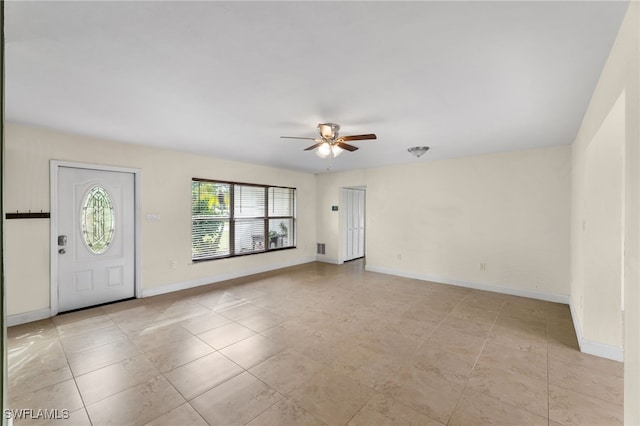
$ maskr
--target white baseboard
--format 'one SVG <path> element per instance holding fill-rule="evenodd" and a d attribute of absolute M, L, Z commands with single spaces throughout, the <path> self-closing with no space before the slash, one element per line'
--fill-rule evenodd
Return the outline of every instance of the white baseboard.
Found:
<path fill-rule="evenodd" d="M 578 321 L 578 317 L 574 307 L 573 300 L 570 300 L 569 305 L 576 335 L 581 352 L 600 357 L 622 362 L 624 361 L 624 348 L 601 343 L 585 339 L 582 334 L 581 326 Z"/>
<path fill-rule="evenodd" d="M 9 327 L 36 321 L 49 318 L 51 317 L 51 310 L 52 309 L 48 308 L 17 314 L 7 316 L 7 326 Z"/>
<path fill-rule="evenodd" d="M 364 269 L 368 271 L 400 276 L 407 278 L 415 279 L 456 286 L 517 296 L 531 298 L 546 301 L 565 304 L 569 304 L 569 295 L 549 294 L 526 289 L 520 289 L 503 286 L 499 286 L 491 284 L 478 283 L 455 279 L 424 274 L 368 265 Z"/>
<path fill-rule="evenodd" d="M 287 262 L 278 264 L 274 264 L 248 270 L 244 270 L 231 273 L 223 274 L 201 278 L 200 279 L 176 283 L 153 288 L 143 288 L 141 298 L 149 297 L 197 287 L 246 276 L 275 270 L 298 265 L 315 261 L 315 258 L 306 258 L 293 262 Z"/>

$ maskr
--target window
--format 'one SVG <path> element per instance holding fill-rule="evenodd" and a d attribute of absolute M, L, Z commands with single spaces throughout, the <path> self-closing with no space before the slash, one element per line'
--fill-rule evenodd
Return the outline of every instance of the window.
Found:
<path fill-rule="evenodd" d="M 202 260 L 229 257 L 295 247 L 295 189 L 262 185 L 203 180 L 194 178 L 192 182 L 192 260 Z"/>

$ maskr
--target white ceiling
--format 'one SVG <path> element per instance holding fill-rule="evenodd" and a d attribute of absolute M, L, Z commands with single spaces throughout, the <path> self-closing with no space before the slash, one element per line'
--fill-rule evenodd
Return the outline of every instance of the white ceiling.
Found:
<path fill-rule="evenodd" d="M 338 122 L 342 127 L 341 135 L 376 133 L 379 139 L 352 143 L 362 149 L 344 153 L 333 161 L 332 170 L 343 170 L 572 143 L 626 9 L 627 2 L 213 2 L 31 2 L 5 1 L 6 67 L 6 119 L 88 135 L 306 171 L 324 172 L 328 162 L 302 150 L 312 141 L 279 139 L 280 135 L 316 137 L 319 122 Z M 418 161 L 407 152 L 408 146 L 427 145 L 432 149 Z"/>

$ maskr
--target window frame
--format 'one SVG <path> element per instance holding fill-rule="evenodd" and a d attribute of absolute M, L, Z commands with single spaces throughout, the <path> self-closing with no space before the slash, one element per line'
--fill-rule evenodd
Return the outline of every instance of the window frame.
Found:
<path fill-rule="evenodd" d="M 229 246 L 229 253 L 216 256 L 212 256 L 196 258 L 193 257 L 193 240 L 194 232 L 193 197 L 191 201 L 192 218 L 191 222 L 192 250 L 192 263 L 246 256 L 247 256 L 297 248 L 297 220 L 296 216 L 297 208 L 297 188 L 277 185 L 269 185 L 222 180 L 192 177 L 191 181 L 192 189 L 194 183 L 203 182 L 217 184 L 229 185 L 229 214 L 228 218 L 229 224 L 228 240 Z M 264 188 L 264 211 L 263 216 L 249 217 L 235 217 L 235 185 Z M 262 249 L 236 253 L 236 223 L 251 220 L 262 220 L 264 224 L 264 229 L 263 236 L 264 246 Z M 290 216 L 269 216 L 270 201 L 269 196 L 269 188 L 278 188 L 292 190 L 293 197 Z M 292 229 L 288 229 L 288 236 L 292 241 L 291 245 L 283 247 L 270 247 L 269 228 L 269 222 L 273 219 L 287 219 L 291 221 Z"/>

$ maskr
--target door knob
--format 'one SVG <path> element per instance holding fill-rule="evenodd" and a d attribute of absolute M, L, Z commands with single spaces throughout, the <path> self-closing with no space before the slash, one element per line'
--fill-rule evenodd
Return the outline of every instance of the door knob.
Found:
<path fill-rule="evenodd" d="M 65 254 L 66 252 L 67 251 L 63 248 L 60 248 L 58 251 L 59 254 Z"/>

